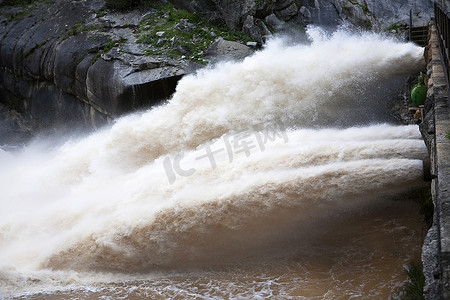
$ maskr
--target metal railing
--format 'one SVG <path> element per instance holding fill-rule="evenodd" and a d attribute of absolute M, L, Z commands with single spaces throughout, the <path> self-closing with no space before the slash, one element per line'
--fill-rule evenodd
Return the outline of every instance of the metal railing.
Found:
<path fill-rule="evenodd" d="M 409 20 L 408 33 L 407 40 L 411 42 L 413 42 L 422 47 L 424 47 L 428 44 L 429 34 L 429 27 L 430 23 L 428 22 L 420 24 L 417 24 L 417 21 L 414 25 L 413 18 L 413 14 L 411 9 L 409 12 Z"/>
<path fill-rule="evenodd" d="M 435 0 L 434 5 L 435 19 L 436 27 L 438 35 L 439 45 L 441 55 L 442 63 L 446 77 L 447 82 L 447 86 L 449 86 L 449 76 L 450 78 L 449 69 L 449 57 L 450 51 L 449 53 L 450 45 L 450 13 L 439 3 Z"/>

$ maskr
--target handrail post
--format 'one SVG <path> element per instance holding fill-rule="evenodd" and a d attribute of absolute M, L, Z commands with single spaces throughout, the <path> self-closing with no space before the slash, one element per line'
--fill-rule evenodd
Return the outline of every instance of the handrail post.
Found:
<path fill-rule="evenodd" d="M 438 35 L 440 53 L 441 55 L 442 67 L 443 65 L 445 76 L 446 74 L 447 87 L 449 87 L 450 77 L 449 59 L 450 57 L 450 13 L 444 10 L 443 5 L 445 1 L 441 1 L 442 4 L 435 0 L 434 4 L 435 20 L 435 24 Z"/>
<path fill-rule="evenodd" d="M 409 41 L 412 42 L 412 12 L 413 11 L 409 10 Z"/>
<path fill-rule="evenodd" d="M 409 17 L 409 40 L 411 43 L 412 39 L 412 11 L 410 8 Z"/>

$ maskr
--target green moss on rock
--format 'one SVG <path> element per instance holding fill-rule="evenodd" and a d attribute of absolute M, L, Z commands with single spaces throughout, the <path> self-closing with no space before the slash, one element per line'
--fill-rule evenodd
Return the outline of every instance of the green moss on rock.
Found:
<path fill-rule="evenodd" d="M 183 9 L 177 9 L 171 4 L 157 6 L 156 11 L 146 16 L 141 22 L 139 26 L 138 42 L 147 45 L 146 53 L 149 55 L 166 55 L 172 58 L 177 59 L 183 58 L 195 61 L 199 63 L 204 63 L 204 52 L 218 36 L 227 40 L 245 43 L 253 40 L 248 35 L 240 31 L 231 30 L 224 26 L 223 27 L 211 24 L 198 15 L 189 12 Z"/>

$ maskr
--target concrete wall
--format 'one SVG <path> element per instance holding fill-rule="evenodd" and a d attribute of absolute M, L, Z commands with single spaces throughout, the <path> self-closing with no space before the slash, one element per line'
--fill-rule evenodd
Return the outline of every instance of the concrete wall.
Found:
<path fill-rule="evenodd" d="M 450 139 L 446 137 L 450 129 L 449 93 L 439 51 L 439 43 L 436 28 L 432 24 L 430 41 L 427 49 L 427 55 L 428 93 L 425 105 L 425 118 L 420 128 L 429 151 L 431 162 L 431 175 L 432 179 L 431 186 L 433 201 L 435 207 L 433 225 L 426 237 L 424 244 L 422 257 L 426 282 L 424 293 L 426 299 L 450 299 Z"/>

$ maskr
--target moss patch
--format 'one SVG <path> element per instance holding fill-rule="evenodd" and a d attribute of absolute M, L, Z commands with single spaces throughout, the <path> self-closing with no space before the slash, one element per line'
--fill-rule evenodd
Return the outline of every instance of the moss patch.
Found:
<path fill-rule="evenodd" d="M 105 10 L 99 10 L 95 12 L 97 17 L 102 17 L 106 15 L 106 14 Z"/>
<path fill-rule="evenodd" d="M 387 29 L 387 31 L 392 32 L 398 33 L 402 33 L 406 31 L 407 29 L 407 25 L 403 23 L 392 23 Z"/>
<path fill-rule="evenodd" d="M 363 9 L 364 14 L 368 15 L 371 14 L 370 10 L 369 10 L 366 2 L 360 3 L 356 1 L 349 0 L 349 1 L 352 5 L 356 5 L 360 7 L 361 7 L 362 11 Z"/>
<path fill-rule="evenodd" d="M 187 59 L 201 63 L 205 63 L 204 58 L 204 52 L 217 37 L 220 36 L 227 40 L 245 43 L 253 40 L 243 32 L 231 30 L 224 26 L 219 26 L 211 24 L 197 14 L 194 14 L 182 9 L 176 9 L 172 4 L 160 5 L 152 3 L 152 7 L 157 9 L 155 11 L 144 18 L 139 25 L 138 42 L 147 45 L 146 53 L 149 55 L 165 55 L 174 59 Z"/>
<path fill-rule="evenodd" d="M 124 41 L 122 40 L 115 40 L 109 39 L 108 41 L 100 50 L 95 56 L 92 61 L 91 64 L 92 66 L 101 56 L 101 55 L 105 54 L 115 47 L 119 47 L 123 45 Z"/>

